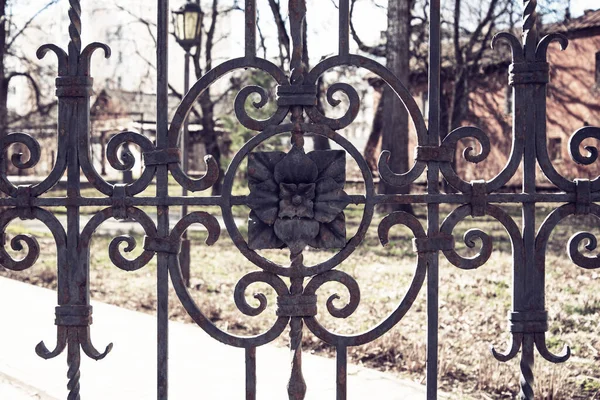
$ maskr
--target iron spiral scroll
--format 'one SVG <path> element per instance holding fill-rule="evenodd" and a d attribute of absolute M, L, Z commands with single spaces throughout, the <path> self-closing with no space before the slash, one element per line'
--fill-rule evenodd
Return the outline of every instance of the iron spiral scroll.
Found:
<path fill-rule="evenodd" d="M 455 249 L 454 228 L 466 218 L 490 216 L 504 226 L 511 243 L 514 274 L 513 308 L 509 314 L 511 342 L 505 354 L 492 349 L 493 357 L 506 362 L 521 353 L 521 399 L 534 399 L 534 347 L 544 359 L 554 363 L 564 362 L 570 357 L 570 348 L 555 356 L 547 347 L 548 316 L 545 306 L 545 247 L 554 228 L 569 215 L 592 215 L 600 220 L 600 178 L 571 180 L 560 175 L 550 161 L 546 143 L 545 100 L 549 66 L 545 55 L 549 45 L 556 40 L 566 49 L 567 39 L 557 34 L 538 39 L 536 28 L 536 0 L 525 1 L 524 40 L 503 32 L 493 42 L 506 41 L 514 54 L 509 83 L 515 88 L 515 108 L 522 110 L 514 120 L 512 152 L 505 167 L 494 179 L 466 181 L 453 168 L 459 140 L 473 138 L 481 145 L 478 153 L 470 147 L 462 154 L 466 161 L 477 164 L 488 157 L 492 145 L 486 133 L 475 127 L 462 127 L 439 140 L 439 120 L 430 117 L 429 127 L 407 87 L 379 62 L 349 52 L 349 0 L 340 0 L 340 52 L 310 69 L 302 63 L 303 37 L 301 30 L 306 13 L 305 0 L 289 0 L 293 45 L 290 73 L 256 55 L 256 2 L 246 0 L 246 55 L 224 62 L 199 79 L 182 101 L 168 129 L 166 120 L 160 121 L 156 144 L 136 132 L 123 132 L 113 137 L 106 148 L 109 165 L 120 171 L 132 170 L 136 160 L 124 144 L 137 145 L 143 156 L 144 170 L 134 183 L 110 185 L 95 169 L 89 153 L 91 76 L 89 59 L 96 48 L 111 56 L 107 45 L 95 43 L 81 49 L 81 4 L 71 0 L 68 53 L 54 45 L 43 45 L 37 54 L 41 58 L 50 50 L 58 57 L 57 96 L 59 100 L 58 151 L 54 168 L 43 182 L 29 186 L 14 186 L 4 168 L 0 174 L 1 205 L 9 208 L 0 214 L 1 232 L 15 219 L 38 219 L 51 231 L 57 248 L 58 277 L 57 346 L 50 351 L 42 341 L 35 349 L 42 358 L 54 358 L 67 349 L 69 399 L 80 399 L 80 350 L 93 359 L 102 359 L 113 349 L 111 344 L 101 353 L 91 342 L 92 309 L 89 296 L 89 244 L 97 228 L 110 218 L 133 220 L 142 227 L 145 237 L 141 254 L 134 259 L 124 256 L 136 247 L 136 239 L 124 235 L 113 239 L 109 246 L 110 261 L 126 272 L 141 269 L 157 255 L 160 277 L 171 280 L 177 296 L 192 319 L 214 339 L 245 350 L 247 367 L 247 399 L 256 399 L 256 348 L 273 341 L 290 326 L 291 372 L 288 387 L 289 399 L 303 399 L 308 387 L 302 375 L 302 337 L 305 327 L 314 335 L 337 349 L 337 399 L 345 399 L 347 347 L 359 346 L 379 338 L 400 322 L 426 282 L 431 307 L 437 309 L 437 272 L 440 252 L 456 267 L 467 270 L 479 268 L 487 262 L 494 247 L 490 236 L 478 228 L 466 232 L 463 243 L 472 248 L 479 246 L 476 256 L 464 257 Z M 388 244 L 390 228 L 401 224 L 413 234 L 412 242 L 417 258 L 413 278 L 400 304 L 381 323 L 358 335 L 344 335 L 328 330 L 319 321 L 317 290 L 330 281 L 339 283 L 348 291 L 348 300 L 340 305 L 337 293 L 326 299 L 326 311 L 336 318 L 348 318 L 360 306 L 360 285 L 351 275 L 336 269 L 362 242 L 373 219 L 375 206 L 386 203 L 426 204 L 428 209 L 427 227 L 409 213 L 395 212 L 384 217 L 378 227 L 380 243 Z M 252 337 L 235 336 L 216 327 L 194 301 L 185 284 L 177 259 L 183 233 L 193 224 L 202 224 L 208 232 L 207 246 L 218 242 L 222 229 L 216 217 L 201 210 L 185 216 L 170 230 L 168 208 L 181 205 L 220 206 L 226 230 L 239 250 L 258 270 L 243 276 L 232 293 L 237 307 L 244 315 L 257 316 L 267 310 L 267 297 L 260 293 L 253 295 L 258 303 L 250 304 L 247 299 L 248 288 L 257 283 L 269 284 L 277 295 L 277 317 L 270 329 Z M 340 106 L 339 93 L 347 97 L 347 109 L 339 119 L 326 116 L 317 107 L 317 81 L 323 74 L 338 67 L 361 67 L 382 78 L 405 105 L 417 136 L 414 165 L 406 172 L 396 174 L 388 165 L 390 154 L 384 151 L 378 164 L 380 177 L 390 185 L 407 186 L 427 173 L 427 194 L 376 195 L 374 180 L 363 156 L 341 132 L 356 120 L 361 100 L 355 88 L 343 82 L 330 85 L 325 96 L 332 107 Z M 180 166 L 179 134 L 185 120 L 201 94 L 225 74 L 244 69 L 262 70 L 277 82 L 277 99 L 270 99 L 267 89 L 251 85 L 240 90 L 234 103 L 237 122 L 256 133 L 233 158 L 224 178 L 223 195 L 214 197 L 168 197 L 167 178 L 169 173 L 179 185 L 194 193 L 214 186 L 220 172 L 215 160 L 207 156 L 207 173 L 198 180 L 187 175 Z M 32 136 L 13 132 L 0 140 L 1 156 L 20 170 L 33 168 L 40 159 L 40 145 Z M 439 98 L 440 2 L 430 1 L 431 39 L 430 116 L 439 113 Z M 0 266 L 20 272 L 34 265 L 41 250 L 34 236 L 21 234 L 9 241 L 12 250 L 28 249 L 25 258 L 15 259 L 0 246 Z M 600 268 L 600 258 L 583 255 L 581 245 L 591 252 L 597 249 L 597 237 L 582 231 L 571 238 L 566 249 L 574 264 L 587 269 Z M 437 312 L 428 316 L 428 399 L 437 399 Z M 600 128 L 586 127 L 574 134 L 569 144 L 573 161 L 587 166 L 597 160 L 598 149 L 588 146 L 584 155 L 579 147 L 586 138 L 600 139 Z M 365 194 L 349 195 L 344 191 L 347 155 L 357 163 L 365 183 Z M 307 134 L 324 136 L 338 144 L 343 150 L 305 152 L 304 139 Z M 357 233 L 347 239 L 344 210 L 351 203 L 365 206 Z M 306 246 L 338 250 L 331 258 L 315 265 L 305 265 L 303 252 Z M 279 134 L 290 136 L 291 147 L 285 152 L 259 152 L 258 146 Z M 277 109 L 265 121 L 252 117 L 245 107 L 250 96 L 259 96 L 253 107 L 261 108 L 274 100 Z M 247 161 L 250 195 L 235 197 L 232 193 L 237 171 Z M 166 341 L 158 360 L 159 400 L 167 399 Z M 536 167 L 562 192 L 542 197 L 535 190 Z M 232 207 L 242 205 L 250 210 L 248 238 L 243 236 L 233 217 Z M 498 193 L 522 165 L 524 174 L 523 193 L 513 194 Z M 535 204 L 543 201 L 559 204 L 535 233 Z M 261 257 L 260 249 L 288 249 L 290 258 L 286 265 Z M 68 182 L 67 198 L 44 197 L 66 173 Z M 523 205 L 523 223 L 520 227 L 501 205 L 506 203 Z M 81 172 L 102 197 L 82 197 L 80 191 Z M 169 2 L 159 0 L 159 45 L 166 40 L 164 12 Z M 105 206 L 81 228 L 80 210 L 89 206 Z M 67 226 L 63 226 L 47 207 L 67 207 Z M 28 160 L 16 153 L 8 160 L 8 148 L 17 143 L 28 149 Z M 439 223 L 439 204 L 457 205 L 443 222 Z M 451 194 L 438 192 L 441 176 L 458 192 Z M 138 196 L 156 180 L 157 194 L 151 198 Z M 160 217 L 155 222 L 141 207 L 156 206 Z M 159 49 L 159 66 L 166 66 L 166 49 Z M 168 300 L 159 290 L 159 312 Z M 159 84 L 159 111 L 166 92 Z"/>

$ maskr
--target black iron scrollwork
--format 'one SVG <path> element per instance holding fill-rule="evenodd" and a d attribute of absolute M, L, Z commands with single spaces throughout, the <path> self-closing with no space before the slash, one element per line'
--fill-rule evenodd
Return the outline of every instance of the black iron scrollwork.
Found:
<path fill-rule="evenodd" d="M 106 157 L 113 169 L 132 170 L 136 161 L 126 145 L 136 146 L 142 155 L 143 173 L 132 183 L 112 185 L 101 177 L 91 163 L 89 118 L 92 81 L 89 60 L 98 48 L 109 58 L 110 47 L 95 42 L 82 49 L 80 1 L 70 0 L 68 52 L 55 45 L 44 45 L 37 51 L 40 59 L 52 51 L 58 59 L 57 93 L 59 108 L 56 164 L 42 183 L 21 187 L 11 182 L 4 167 L 0 172 L 1 205 L 8 208 L 0 214 L 1 233 L 15 219 L 37 219 L 50 229 L 56 244 L 60 283 L 56 313 L 57 343 L 52 351 L 42 342 L 35 349 L 42 358 L 54 358 L 67 349 L 69 399 L 79 399 L 81 351 L 95 360 L 106 356 L 113 345 L 100 352 L 91 343 L 92 308 L 89 303 L 90 244 L 97 228 L 110 218 L 133 220 L 144 231 L 143 251 L 135 258 L 126 257 L 139 245 L 133 236 L 118 236 L 110 242 L 108 251 L 112 264 L 125 271 L 141 270 L 154 257 L 158 258 L 159 302 L 164 305 L 169 276 L 179 300 L 193 320 L 214 339 L 246 350 L 248 399 L 256 393 L 255 349 L 280 337 L 289 325 L 292 362 L 288 392 L 291 399 L 303 399 L 307 389 L 302 373 L 302 339 L 305 327 L 318 338 L 336 347 L 338 359 L 337 384 L 338 398 L 345 399 L 347 348 L 374 341 L 398 324 L 410 309 L 425 282 L 432 305 L 437 297 L 437 271 L 440 252 L 456 267 L 466 270 L 480 268 L 489 260 L 493 250 L 492 236 L 480 229 L 468 230 L 463 239 L 466 246 L 477 250 L 473 257 L 462 256 L 456 248 L 454 228 L 467 218 L 491 217 L 504 227 L 511 242 L 514 274 L 513 309 L 509 312 L 510 342 L 506 353 L 491 349 L 495 359 L 505 362 L 521 354 L 521 398 L 532 399 L 534 350 L 553 364 L 566 361 L 571 353 L 567 346 L 561 355 L 552 354 L 545 343 L 549 317 L 545 308 L 545 247 L 554 228 L 570 215 L 592 215 L 600 220 L 600 178 L 571 180 L 559 174 L 548 157 L 545 100 L 549 69 L 547 53 L 550 44 L 557 41 L 563 49 L 569 44 L 565 36 L 554 34 L 538 39 L 536 0 L 525 0 L 523 41 L 509 33 L 499 33 L 492 42 L 495 47 L 502 41 L 510 45 L 513 61 L 508 79 L 515 91 L 515 116 L 511 153 L 503 170 L 493 179 L 466 181 L 456 172 L 457 146 L 462 139 L 475 139 L 478 149 L 468 146 L 461 156 L 470 164 L 487 160 L 493 146 L 487 134 L 477 127 L 460 127 L 439 141 L 439 79 L 439 2 L 431 2 L 431 75 L 429 127 L 405 84 L 379 62 L 349 52 L 349 0 L 340 0 L 340 52 L 311 68 L 302 61 L 306 0 L 289 0 L 292 47 L 290 73 L 256 55 L 256 1 L 246 0 L 246 55 L 226 61 L 201 77 L 181 101 L 170 125 L 160 120 L 156 143 L 136 132 L 120 132 L 108 142 Z M 184 216 L 171 230 L 168 207 L 196 204 L 221 207 L 224 227 L 243 256 L 259 269 L 242 277 L 234 288 L 233 301 L 242 314 L 254 317 L 267 312 L 268 298 L 263 292 L 247 298 L 254 283 L 269 285 L 277 295 L 276 319 L 271 327 L 257 336 L 237 336 L 219 329 L 200 309 L 187 288 L 177 257 L 184 232 L 193 224 L 200 224 L 208 231 L 207 246 L 218 242 L 222 228 L 215 217 L 200 210 Z M 317 106 L 317 81 L 328 72 L 339 67 L 363 68 L 383 79 L 406 108 L 416 135 L 415 162 L 407 172 L 399 173 L 389 167 L 390 152 L 382 152 L 378 165 L 380 178 L 391 185 L 408 186 L 426 174 L 427 194 L 389 196 L 376 194 L 374 179 L 363 156 L 341 131 L 356 121 L 362 100 L 354 86 L 339 82 L 331 84 L 324 95 L 330 106 L 339 108 L 345 95 L 347 108 L 338 119 L 326 116 Z M 336 268 L 353 254 L 366 237 L 378 204 L 427 204 L 427 229 L 414 215 L 398 211 L 383 217 L 378 227 L 380 243 L 387 245 L 391 228 L 399 224 L 412 232 L 416 264 L 412 280 L 400 304 L 378 325 L 356 335 L 343 335 L 330 331 L 319 322 L 321 311 L 339 319 L 352 316 L 360 305 L 361 289 L 356 279 Z M 219 178 L 220 168 L 212 157 L 206 157 L 207 173 L 198 180 L 187 175 L 180 164 L 179 135 L 184 122 L 201 95 L 225 74 L 244 69 L 261 70 L 277 84 L 276 98 L 270 99 L 268 89 L 254 85 L 240 89 L 233 103 L 238 123 L 256 133 L 234 156 L 224 176 L 221 197 L 168 197 L 168 173 L 182 187 L 193 192 L 209 189 Z M 34 266 L 41 250 L 33 235 L 19 234 L 0 247 L 0 265 L 18 272 Z M 9 161 L 18 169 L 32 169 L 40 160 L 41 146 L 32 136 L 14 132 L 0 139 L 1 166 L 6 164 L 12 145 L 24 147 L 28 155 L 12 154 Z M 600 257 L 583 252 L 597 251 L 597 237 L 581 231 L 568 240 L 567 252 L 574 264 L 586 269 L 600 268 Z M 600 128 L 586 127 L 574 133 L 568 145 L 572 160 L 586 166 L 598 161 L 597 147 L 580 148 L 586 139 L 600 140 Z M 542 200 L 534 185 L 538 167 L 561 192 L 543 196 L 543 202 L 564 203 L 549 215 L 536 233 L 535 205 Z M 437 314 L 428 316 L 428 399 L 437 398 Z M 345 191 L 347 157 L 355 161 L 364 181 L 364 193 L 349 196 Z M 343 149 L 307 152 L 304 141 L 307 135 L 325 136 Z M 346 237 L 346 210 L 351 203 L 365 207 L 355 235 Z M 287 151 L 259 152 L 259 146 L 277 135 L 289 135 L 291 143 Z M 233 196 L 234 182 L 244 161 L 248 166 L 248 196 Z M 306 266 L 303 252 L 307 247 L 331 250 L 330 259 Z M 240 232 L 231 208 L 240 205 L 247 207 L 249 217 L 247 238 Z M 326 298 L 324 311 L 319 309 L 321 293 L 331 281 L 342 286 L 348 295 L 344 303 L 336 292 Z M 523 171 L 523 192 L 517 194 L 499 193 L 521 167 Z M 260 255 L 261 249 L 278 249 L 289 252 L 289 263 L 278 263 Z M 43 197 L 66 173 L 68 190 L 65 198 Z M 91 198 L 80 196 L 80 171 L 102 196 Z M 246 107 L 262 109 L 271 101 L 277 106 L 270 117 L 259 121 Z M 523 207 L 522 228 L 502 207 L 505 202 Z M 81 207 L 103 205 L 80 230 Z M 64 206 L 68 212 L 66 228 L 45 207 Z M 161 343 L 158 366 L 159 372 L 167 371 L 166 343 Z M 457 205 L 440 225 L 440 202 Z M 439 184 L 442 176 L 458 193 L 440 193 Z M 154 197 L 139 197 L 155 180 L 157 192 Z M 147 214 L 143 206 L 157 206 L 157 223 Z M 168 33 L 164 19 L 159 24 L 163 46 Z M 166 48 L 159 48 L 159 66 L 166 66 Z M 27 254 L 16 260 L 5 246 Z M 165 381 L 160 381 L 158 391 L 164 395 Z M 160 314 L 163 329 L 167 320 Z"/>

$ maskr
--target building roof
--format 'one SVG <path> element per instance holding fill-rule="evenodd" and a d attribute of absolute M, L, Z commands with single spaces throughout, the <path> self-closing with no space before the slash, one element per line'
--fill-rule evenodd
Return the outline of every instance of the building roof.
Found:
<path fill-rule="evenodd" d="M 576 36 L 600 35 L 600 9 L 596 10 L 587 10 L 581 17 L 570 19 L 555 23 L 547 24 L 542 27 L 540 35 L 545 35 L 551 33 L 563 33 L 570 37 Z M 489 48 L 484 50 L 480 64 L 481 69 L 486 72 L 490 72 L 496 70 L 504 70 L 508 68 L 512 61 L 510 49 L 508 46 L 499 46 L 494 49 Z M 442 62 L 442 74 L 452 75 L 454 66 L 454 49 L 452 45 L 448 45 L 443 47 Z M 427 69 L 422 65 L 411 65 L 411 78 L 412 85 L 426 84 L 427 80 Z M 371 73 L 367 75 L 367 79 L 370 85 L 376 87 L 382 83 L 381 78 L 375 74 Z M 429 44 L 425 43 L 422 45 L 426 46 Z"/>
<path fill-rule="evenodd" d="M 121 117 L 129 117 L 138 122 L 155 122 L 156 118 L 156 95 L 150 93 L 134 92 L 122 90 L 102 89 L 92 100 L 91 114 L 92 118 L 97 120 L 106 119 L 111 119 Z M 181 100 L 175 95 L 171 93 L 168 99 L 169 117 L 172 118 Z"/>
<path fill-rule="evenodd" d="M 147 134 L 156 130 L 156 94 L 104 88 L 94 94 L 91 99 L 91 108 L 90 113 L 93 129 L 99 131 L 118 131 L 129 129 Z M 29 132 L 36 131 L 37 138 L 51 137 L 56 134 L 56 123 L 58 116 L 58 103 L 55 101 L 39 109 L 35 109 L 27 115 L 18 115 L 9 109 L 9 132 Z M 199 141 L 203 132 L 202 122 L 194 113 L 190 113 L 188 119 L 190 134 L 193 140 Z M 172 120 L 182 100 L 176 94 L 170 93 L 168 99 L 169 122 Z M 224 132 L 221 124 L 217 120 L 216 132 L 223 136 Z M 215 110 L 215 115 L 223 115 L 225 111 L 221 110 L 217 104 Z"/>
<path fill-rule="evenodd" d="M 545 31 L 552 33 L 556 32 L 559 33 L 570 33 L 579 32 L 600 27 L 600 9 L 595 10 L 586 10 L 582 16 L 577 18 L 567 19 L 563 21 L 546 26 Z"/>
<path fill-rule="evenodd" d="M 41 130 L 39 131 L 51 130 L 55 131 L 57 122 L 57 107 L 58 103 L 55 101 L 39 109 L 36 109 L 25 115 L 20 115 L 9 109 L 8 112 L 8 132 L 14 132 L 28 130 Z"/>

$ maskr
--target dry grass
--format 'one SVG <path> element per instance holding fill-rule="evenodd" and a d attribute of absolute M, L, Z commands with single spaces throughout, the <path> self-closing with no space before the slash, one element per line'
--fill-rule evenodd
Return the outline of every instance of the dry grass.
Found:
<path fill-rule="evenodd" d="M 508 336 L 506 332 L 506 315 L 511 306 L 511 273 L 510 243 L 501 226 L 489 219 L 462 222 L 455 232 L 458 239 L 467 228 L 480 227 L 494 238 L 495 250 L 488 264 L 476 271 L 461 271 L 443 260 L 440 269 L 439 371 L 443 390 L 478 399 L 513 399 L 518 391 L 518 360 L 503 364 L 494 360 L 489 351 L 490 343 L 504 350 Z M 559 352 L 565 342 L 571 346 L 574 357 L 565 365 L 552 365 L 536 357 L 536 386 L 539 399 L 600 399 L 600 271 L 585 271 L 571 264 L 565 252 L 565 243 L 573 232 L 587 226 L 594 232 L 594 220 L 579 218 L 558 227 L 548 247 L 547 290 L 546 300 L 551 319 L 551 328 L 547 335 L 550 349 Z M 373 327 L 399 304 L 412 277 L 415 259 L 406 229 L 393 228 L 391 245 L 385 249 L 377 243 L 376 220 L 364 243 L 340 268 L 354 277 L 361 287 L 361 304 L 354 315 L 342 321 L 325 314 L 324 300 L 339 290 L 342 304 L 347 294 L 344 289 L 334 284 L 325 285 L 319 292 L 319 320 L 327 327 L 341 333 L 357 333 Z M 272 290 L 259 284 L 252 286 L 251 291 L 263 291 L 269 299 L 269 308 L 259 317 L 251 318 L 240 314 L 233 301 L 233 289 L 240 278 L 256 268 L 242 257 L 226 234 L 213 248 L 207 248 L 202 241 L 202 233 L 192 233 L 192 295 L 207 316 L 223 329 L 241 334 L 253 334 L 266 330 L 274 320 L 275 300 Z M 400 374 L 420 382 L 424 382 L 427 292 L 424 286 L 413 307 L 402 321 L 383 337 L 362 347 L 349 349 L 349 355 L 353 361 Z M 98 234 L 92 244 L 91 290 L 95 299 L 150 313 L 155 311 L 155 260 L 139 272 L 125 273 L 110 265 L 107 248 L 109 238 Z M 22 273 L 2 272 L 5 276 L 52 288 L 57 285 L 51 237 L 40 232 L 39 237 L 43 252 L 38 266 Z M 334 354 L 330 347 L 306 332 L 304 341 L 305 349 L 323 354 Z M 173 293 L 170 298 L 172 318 L 191 322 Z M 348 212 L 349 235 L 356 229 L 361 209 Z M 332 253 L 312 250 L 306 256 L 309 263 L 328 258 Z M 264 254 L 281 261 L 286 260 L 282 252 L 272 251 Z M 9 227 L 13 234 L 24 230 L 16 224 Z M 540 220 L 550 210 L 539 208 Z M 518 209 L 509 209 L 518 221 Z M 284 346 L 287 338 L 281 337 L 277 343 Z M 471 250 L 463 247 L 460 254 L 468 254 Z M 248 292 L 249 303 L 254 301 Z"/>

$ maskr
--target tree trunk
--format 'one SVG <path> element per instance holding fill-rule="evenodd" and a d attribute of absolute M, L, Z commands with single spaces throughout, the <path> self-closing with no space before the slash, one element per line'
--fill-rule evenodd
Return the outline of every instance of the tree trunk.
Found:
<path fill-rule="evenodd" d="M 7 109 L 8 85 L 7 76 L 5 66 L 5 60 L 7 36 L 7 30 L 6 1 L 8 0 L 0 0 L 0 137 L 4 137 L 7 133 L 8 125 L 8 113 Z"/>
<path fill-rule="evenodd" d="M 219 177 L 216 183 L 212 187 L 212 196 L 221 195 L 224 172 L 221 166 L 221 157 L 222 153 L 218 139 L 219 134 L 216 130 L 216 122 L 214 112 L 215 104 L 211 98 L 210 87 L 205 90 L 205 91 L 200 97 L 199 101 L 202 112 L 201 118 L 203 129 L 203 136 L 202 138 L 206 148 L 206 153 L 214 158 L 219 168 Z M 219 0 L 213 0 L 211 10 L 211 21 L 209 29 L 206 36 L 205 65 L 206 72 L 212 70 L 212 52 L 214 44 L 214 36 L 219 13 L 218 8 Z M 196 50 L 196 53 L 192 56 L 196 78 L 201 79 L 203 72 L 200 62 L 202 51 L 201 42 Z"/>
<path fill-rule="evenodd" d="M 373 175 L 377 173 L 378 169 L 377 162 L 378 164 L 377 151 L 381 138 L 383 130 L 383 120 L 384 104 L 381 96 L 378 101 L 377 107 L 373 121 L 370 134 L 364 150 L 364 157 Z"/>
<path fill-rule="evenodd" d="M 286 29 L 286 24 L 281 14 L 281 11 L 279 1 L 273 0 L 269 0 L 269 5 L 271 9 L 276 25 L 277 25 L 279 47 L 280 65 L 283 69 L 290 58 L 290 39 Z"/>
<path fill-rule="evenodd" d="M 442 140 L 449 134 L 452 126 L 451 119 L 451 115 L 453 92 L 453 83 L 450 83 L 451 79 L 446 77 L 442 77 L 442 94 L 440 104 L 440 136 Z M 442 183 L 443 189 L 446 193 L 453 193 L 454 189 L 449 185 L 444 178 Z"/>
<path fill-rule="evenodd" d="M 408 113 L 400 99 L 395 94 L 390 87 L 386 86 L 383 92 L 382 100 L 383 104 L 383 119 L 382 150 L 388 150 L 392 153 L 389 162 L 391 170 L 397 173 L 403 173 L 408 171 L 408 124 L 409 120 Z M 388 4 L 388 22 L 386 56 L 387 66 L 405 86 L 409 84 L 411 0 L 390 0 Z M 379 193 L 388 194 L 408 194 L 411 187 L 397 187 L 389 185 L 382 181 L 379 186 Z M 385 211 L 399 210 L 412 211 L 410 206 L 392 205 L 384 208 Z"/>
<path fill-rule="evenodd" d="M 456 78 L 454 82 L 454 92 L 452 98 L 452 111 L 451 118 L 449 122 L 449 130 L 451 131 L 460 127 L 467 117 L 469 110 L 469 106 L 468 102 L 469 96 L 468 72 L 464 70 L 457 71 Z"/>
<path fill-rule="evenodd" d="M 6 6 L 6 0 L 0 0 L 0 138 L 4 138 L 8 131 L 8 113 L 7 108 L 8 98 L 8 85 L 7 76 L 5 68 L 5 61 L 7 33 Z M 7 166 L 6 157 L 2 157 L 0 164 L 0 174 L 6 174 Z M 0 212 L 4 211 L 6 207 L 0 207 Z M 4 193 L 0 193 L 0 197 L 5 197 Z M 0 271 L 4 270 L 4 268 L 0 266 Z"/>
<path fill-rule="evenodd" d="M 317 150 L 327 150 L 331 149 L 330 143 L 328 138 L 323 136 L 317 135 L 313 135 L 314 149 Z M 324 114 L 323 101 L 323 93 L 324 95 L 323 80 L 321 76 L 317 83 L 317 107 L 320 112 Z"/>
<path fill-rule="evenodd" d="M 218 134 L 216 130 L 216 124 L 214 114 L 214 104 L 210 96 L 210 91 L 207 89 L 205 93 L 200 98 L 200 104 L 202 111 L 202 124 L 204 133 L 203 138 L 207 153 L 213 157 L 219 166 L 219 178 L 216 183 L 212 186 L 212 196 L 221 195 L 224 173 L 221 166 L 221 151 L 218 138 Z"/>

